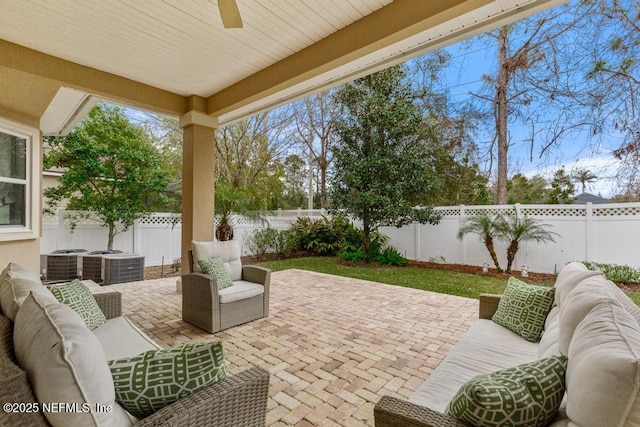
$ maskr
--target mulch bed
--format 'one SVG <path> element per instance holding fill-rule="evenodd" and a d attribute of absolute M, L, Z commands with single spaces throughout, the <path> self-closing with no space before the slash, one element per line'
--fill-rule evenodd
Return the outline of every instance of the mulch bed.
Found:
<path fill-rule="evenodd" d="M 494 268 L 489 268 L 488 273 L 483 273 L 481 267 L 468 265 L 439 263 L 415 261 L 409 261 L 409 266 L 406 268 L 424 268 L 448 270 L 480 276 L 489 276 L 507 279 L 511 276 L 521 279 L 529 283 L 551 284 L 555 283 L 556 275 L 552 274 L 529 272 L 528 277 L 522 279 L 520 271 L 512 270 L 512 274 L 500 273 Z M 176 277 L 180 276 L 180 272 L 174 270 L 171 264 L 163 267 L 159 266 L 149 267 L 145 268 L 145 280 L 150 280 L 165 277 Z M 253 257 L 242 257 L 243 264 L 248 265 L 268 261 L 283 259 L 272 253 L 261 258 Z M 624 283 L 618 286 L 626 292 L 640 292 L 640 283 Z M 376 264 L 354 263 L 340 262 L 345 264 L 361 266 L 369 266 L 375 268 L 390 268 L 385 266 L 379 266 Z M 294 255 L 296 257 L 300 257 L 311 256 L 307 252 Z"/>

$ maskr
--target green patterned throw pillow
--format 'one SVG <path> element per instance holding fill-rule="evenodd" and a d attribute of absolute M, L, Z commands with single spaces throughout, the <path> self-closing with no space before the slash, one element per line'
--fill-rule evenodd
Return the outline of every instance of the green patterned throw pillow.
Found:
<path fill-rule="evenodd" d="M 498 308 L 492 319 L 496 323 L 518 334 L 528 341 L 533 342 L 538 342 L 541 337 L 545 320 L 554 303 L 555 289 L 552 287 L 528 284 L 510 276 L 505 290 L 499 303 Z"/>
<path fill-rule="evenodd" d="M 213 343 L 204 343 L 188 344 L 178 348 L 147 351 L 137 356 L 114 360 L 108 362 L 114 382 L 116 401 L 130 413 L 139 418 L 145 418 L 163 407 L 191 394 L 208 385 L 226 378 L 227 373 L 221 341 Z"/>
<path fill-rule="evenodd" d="M 233 285 L 233 283 L 230 274 L 227 270 L 224 265 L 224 261 L 220 258 L 211 258 L 213 259 L 199 260 L 198 259 L 198 263 L 204 274 L 212 276 L 217 279 L 217 285 L 219 290 L 227 288 Z"/>
<path fill-rule="evenodd" d="M 49 286 L 49 289 L 59 302 L 68 306 L 81 316 L 86 326 L 90 329 L 94 329 L 102 325 L 106 322 L 106 318 L 89 289 L 80 280 L 76 279 L 69 283 L 60 285 Z"/>
<path fill-rule="evenodd" d="M 544 359 L 496 372 L 475 377 L 461 387 L 447 407 L 446 413 L 472 425 L 482 427 L 507 426 L 522 427 L 547 426 L 555 417 L 565 392 L 565 373 L 567 365 L 567 357 L 563 355 Z"/>

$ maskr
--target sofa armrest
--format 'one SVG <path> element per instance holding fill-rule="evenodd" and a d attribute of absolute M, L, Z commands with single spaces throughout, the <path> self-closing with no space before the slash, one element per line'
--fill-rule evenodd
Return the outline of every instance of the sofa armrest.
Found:
<path fill-rule="evenodd" d="M 389 396 L 383 396 L 374 408 L 374 422 L 376 427 L 468 427 L 468 425 L 455 418 L 409 402 Z"/>
<path fill-rule="evenodd" d="M 490 320 L 493 316 L 497 310 L 501 297 L 501 295 L 487 294 L 481 294 L 479 298 L 479 319 L 486 319 Z"/>
<path fill-rule="evenodd" d="M 105 315 L 106 318 L 109 319 L 117 317 L 122 316 L 122 297 L 121 293 L 117 292 L 108 292 L 104 293 L 97 293 L 92 295 L 96 301 L 98 305 Z"/>
<path fill-rule="evenodd" d="M 207 426 L 230 427 L 242 426 L 253 427 L 264 427 L 266 422 L 266 413 L 269 383 L 269 372 L 259 367 L 253 367 L 238 374 L 229 376 L 224 380 L 206 387 L 191 395 L 161 409 L 152 415 L 139 421 L 135 426 Z"/>
<path fill-rule="evenodd" d="M 252 265 L 247 266 L 242 266 L 242 278 L 243 280 L 264 285 L 269 287 L 270 281 L 271 270 L 263 267 Z"/>
<path fill-rule="evenodd" d="M 0 401 L 3 403 L 15 403 L 36 404 L 37 402 L 28 381 L 26 372 L 21 369 L 10 360 L 4 357 L 0 357 Z M 0 425 L 5 426 L 47 426 L 49 425 L 41 411 L 30 412 L 23 410 L 21 411 L 3 411 L 0 416 Z"/>

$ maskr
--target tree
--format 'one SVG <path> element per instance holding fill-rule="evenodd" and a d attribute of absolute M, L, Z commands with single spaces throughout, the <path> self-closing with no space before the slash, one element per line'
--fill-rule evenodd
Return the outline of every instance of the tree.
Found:
<path fill-rule="evenodd" d="M 290 122 L 291 117 L 286 109 L 264 113 L 231 124 L 217 130 L 215 138 L 216 151 L 215 156 L 216 182 L 222 179 L 230 186 L 236 189 L 249 192 L 261 209 L 267 209 L 273 196 L 282 194 L 282 167 L 280 159 L 287 151 L 291 144 L 290 140 L 283 136 Z"/>
<path fill-rule="evenodd" d="M 45 137 L 44 168 L 56 167 L 65 169 L 58 186 L 44 190 L 48 211 L 56 209 L 63 201 L 67 200 L 67 208 L 71 210 L 93 211 L 104 227 L 108 227 L 108 238 L 107 249 L 113 249 L 114 236 L 128 229 L 134 221 L 150 210 L 154 203 L 163 203 L 166 199 L 164 191 L 169 181 L 169 174 L 165 169 L 160 157 L 143 130 L 130 122 L 122 109 L 111 105 L 100 103 L 90 111 L 86 120 L 81 123 L 65 137 Z M 75 215 L 70 217 L 73 226 L 79 217 Z"/>
<path fill-rule="evenodd" d="M 215 231 L 215 236 L 218 241 L 225 241 L 232 240 L 234 236 L 234 230 L 231 224 L 231 216 L 234 214 L 240 215 L 250 220 L 257 221 L 264 221 L 264 216 L 260 210 L 260 202 L 256 200 L 251 192 L 245 189 L 241 189 L 231 186 L 224 180 L 220 180 L 216 183 L 215 194 L 214 207 L 217 218 L 217 225 Z"/>
<path fill-rule="evenodd" d="M 535 219 L 527 216 L 520 218 L 517 212 L 504 217 L 498 226 L 498 236 L 509 243 L 507 250 L 507 264 L 506 273 L 511 273 L 511 268 L 521 242 L 532 241 L 539 243 L 550 241 L 554 242 L 554 236 L 560 236 L 556 233 L 548 230 L 550 225 L 542 223 Z"/>
<path fill-rule="evenodd" d="M 511 177 L 507 184 L 508 196 L 508 204 L 522 203 L 523 204 L 539 204 L 546 203 L 548 199 L 547 181 L 541 176 L 537 175 L 529 179 L 521 173 L 517 173 Z"/>
<path fill-rule="evenodd" d="M 284 192 L 283 196 L 285 209 L 304 207 L 306 195 L 304 188 L 304 184 L 307 176 L 307 168 L 303 159 L 296 154 L 292 154 L 287 156 L 283 163 L 284 173 Z"/>
<path fill-rule="evenodd" d="M 583 125 L 570 120 L 574 111 L 561 102 L 554 102 L 563 97 L 566 68 L 570 62 L 557 60 L 558 54 L 562 49 L 558 46 L 563 38 L 573 38 L 568 32 L 583 22 L 582 17 L 588 14 L 588 9 L 578 13 L 579 9 L 575 3 L 567 6 L 561 6 L 512 24 L 507 25 L 487 34 L 497 45 L 497 68 L 494 74 L 483 76 L 487 90 L 483 93 L 472 93 L 490 108 L 494 135 L 491 152 L 496 145 L 497 159 L 496 204 L 507 204 L 508 158 L 509 147 L 513 144 L 510 140 L 509 125 L 516 119 L 530 124 L 529 141 L 532 153 L 535 139 L 545 138 L 541 153 L 556 143 L 560 136 Z M 542 123 L 545 129 L 535 128 Z"/>
<path fill-rule="evenodd" d="M 420 107 L 413 103 L 411 92 L 403 82 L 406 70 L 401 66 L 396 66 L 356 80 L 339 88 L 334 97 L 345 113 L 334 123 L 337 139 L 332 146 L 334 157 L 334 171 L 331 188 L 331 200 L 334 209 L 342 208 L 354 218 L 362 221 L 363 231 L 363 250 L 366 261 L 371 259 L 370 234 L 381 226 L 400 226 L 416 221 L 422 223 L 437 223 L 439 219 L 432 208 L 416 208 L 423 200 L 437 189 L 437 179 L 429 166 L 427 153 L 416 131 L 422 119 Z"/>
<path fill-rule="evenodd" d="M 295 125 L 297 130 L 296 137 L 309 151 L 314 164 L 318 166 L 320 197 L 320 208 L 326 209 L 327 181 L 328 171 L 333 159 L 330 146 L 334 137 L 332 130 L 333 123 L 338 115 L 338 106 L 332 101 L 332 91 L 324 91 L 305 98 L 293 104 Z"/>
<path fill-rule="evenodd" d="M 582 170 L 575 171 L 572 175 L 572 179 L 576 182 L 580 183 L 582 187 L 582 193 L 584 193 L 588 184 L 592 183 L 597 180 L 597 176 L 589 170 L 581 169 Z"/>
<path fill-rule="evenodd" d="M 503 229 L 502 225 L 504 221 L 502 217 L 498 215 L 491 217 L 486 212 L 467 219 L 459 229 L 457 236 L 459 240 L 463 239 L 466 234 L 475 234 L 479 235 L 490 255 L 498 272 L 502 272 L 497 255 L 495 251 L 494 243 L 494 239 L 500 234 L 500 230 Z"/>
<path fill-rule="evenodd" d="M 556 171 L 550 184 L 551 188 L 548 194 L 547 203 L 554 204 L 568 204 L 574 202 L 574 197 L 572 196 L 575 192 L 575 187 L 571 178 L 565 171 L 563 167 Z"/>
<path fill-rule="evenodd" d="M 449 89 L 442 87 L 444 72 L 452 56 L 446 52 L 439 50 L 422 56 L 413 60 L 408 63 L 410 79 L 407 83 L 411 85 L 415 102 L 422 107 L 424 117 L 420 126 L 420 138 L 425 145 L 435 173 L 444 184 L 427 201 L 432 205 L 488 204 L 487 178 L 480 170 L 476 157 L 478 148 L 473 137 L 480 115 L 468 103 L 462 107 L 450 100 Z"/>

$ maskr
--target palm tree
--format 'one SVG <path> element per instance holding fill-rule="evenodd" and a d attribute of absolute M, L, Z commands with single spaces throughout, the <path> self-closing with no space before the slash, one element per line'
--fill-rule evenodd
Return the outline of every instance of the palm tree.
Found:
<path fill-rule="evenodd" d="M 504 221 L 500 215 L 497 215 L 493 218 L 486 213 L 483 213 L 467 219 L 458 231 L 457 239 L 462 240 L 466 234 L 472 233 L 474 234 L 478 234 L 488 250 L 491 257 L 498 272 L 502 272 L 494 247 L 494 239 L 499 233 L 501 229 L 501 225 Z"/>
<path fill-rule="evenodd" d="M 516 212 L 506 216 L 498 226 L 497 236 L 509 242 L 507 250 L 507 264 L 506 273 L 511 273 L 511 268 L 515 257 L 519 249 L 520 242 L 529 241 L 534 241 L 539 243 L 550 241 L 554 242 L 554 236 L 560 236 L 556 233 L 548 230 L 551 226 L 547 224 L 541 223 L 537 220 L 526 215 L 521 219 Z"/>
<path fill-rule="evenodd" d="M 215 236 L 218 241 L 223 241 L 232 240 L 234 235 L 234 231 L 230 221 L 233 214 L 240 215 L 250 220 L 264 222 L 266 216 L 260 211 L 260 207 L 248 190 L 236 188 L 231 186 L 223 180 L 219 180 L 216 184 L 214 206 L 215 213 L 218 218 L 218 224 L 215 231 Z"/>
<path fill-rule="evenodd" d="M 582 194 L 586 191 L 587 184 L 590 184 L 599 178 L 589 170 L 579 170 L 573 173 L 573 177 L 574 181 L 579 182 L 582 187 Z"/>

